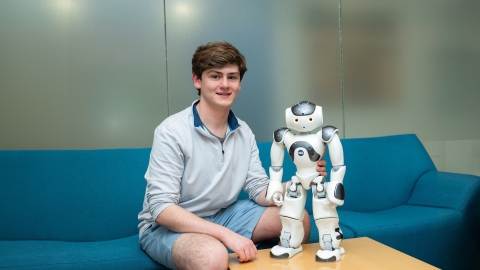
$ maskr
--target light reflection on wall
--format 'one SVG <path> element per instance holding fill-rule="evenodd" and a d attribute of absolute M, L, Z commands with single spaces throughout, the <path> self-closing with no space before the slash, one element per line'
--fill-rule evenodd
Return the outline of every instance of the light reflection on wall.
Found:
<path fill-rule="evenodd" d="M 190 10 L 191 11 L 190 7 L 187 3 L 183 3 L 179 2 L 181 3 L 176 3 L 174 9 L 177 15 L 185 17 L 186 16 L 190 15 L 191 14 Z"/>

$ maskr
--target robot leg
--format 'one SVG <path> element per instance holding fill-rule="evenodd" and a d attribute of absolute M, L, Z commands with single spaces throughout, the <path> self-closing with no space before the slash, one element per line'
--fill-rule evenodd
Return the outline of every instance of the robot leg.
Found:
<path fill-rule="evenodd" d="M 316 261 L 321 262 L 335 262 L 340 260 L 340 255 L 345 253 L 344 248 L 340 247 L 340 243 L 343 238 L 343 235 L 338 225 L 338 218 L 327 218 L 325 219 L 319 219 L 315 220 L 315 222 L 319 231 L 319 243 L 321 248 L 316 254 Z"/>
<path fill-rule="evenodd" d="M 280 237 L 281 246 L 278 245 L 272 248 L 270 255 L 271 258 L 280 259 L 286 259 L 292 257 L 303 250 L 301 244 L 303 240 L 304 236 L 303 222 L 302 221 L 304 217 L 304 210 L 306 199 L 306 191 L 300 183 L 295 183 L 291 181 L 287 185 L 284 201 L 279 213 L 282 224 L 282 229 Z"/>
<path fill-rule="evenodd" d="M 343 238 L 343 235 L 339 226 L 339 221 L 336 209 L 328 205 L 328 200 L 325 193 L 326 187 L 318 189 L 323 191 L 317 192 L 317 188 L 315 185 L 312 187 L 313 195 L 312 201 L 313 205 L 313 212 L 316 225 L 319 231 L 319 243 L 321 248 L 316 255 L 316 261 L 323 262 L 334 262 L 340 260 L 340 255 L 345 253 L 344 249 L 340 247 L 340 243 Z"/>

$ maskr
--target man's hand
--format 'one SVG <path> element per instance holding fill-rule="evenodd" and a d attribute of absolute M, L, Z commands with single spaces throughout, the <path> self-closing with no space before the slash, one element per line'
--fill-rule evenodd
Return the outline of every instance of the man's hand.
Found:
<path fill-rule="evenodd" d="M 255 245 L 252 240 L 245 237 L 236 233 L 232 232 L 232 233 L 228 235 L 222 240 L 223 244 L 234 252 L 238 255 L 238 260 L 241 262 L 246 262 L 251 260 L 255 257 L 257 253 L 257 249 Z"/>
<path fill-rule="evenodd" d="M 327 175 L 326 168 L 326 161 L 322 160 L 319 160 L 317 164 L 317 167 L 316 168 L 319 173 L 324 177 L 327 177 L 328 173 Z"/>

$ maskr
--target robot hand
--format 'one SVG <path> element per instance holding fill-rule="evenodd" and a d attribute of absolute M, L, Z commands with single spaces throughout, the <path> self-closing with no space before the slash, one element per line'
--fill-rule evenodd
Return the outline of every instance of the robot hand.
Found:
<path fill-rule="evenodd" d="M 283 186 L 281 182 L 277 181 L 270 181 L 270 182 L 267 189 L 266 198 L 267 203 L 273 203 L 278 206 L 282 206 L 283 204 Z"/>
<path fill-rule="evenodd" d="M 283 205 L 283 197 L 282 193 L 276 192 L 278 193 L 275 193 L 273 197 L 273 201 L 276 206 L 280 206 L 279 207 Z"/>
<path fill-rule="evenodd" d="M 323 203 L 324 205 L 329 207 L 333 209 L 334 209 L 338 206 L 337 205 L 332 203 L 328 198 L 328 196 Z"/>

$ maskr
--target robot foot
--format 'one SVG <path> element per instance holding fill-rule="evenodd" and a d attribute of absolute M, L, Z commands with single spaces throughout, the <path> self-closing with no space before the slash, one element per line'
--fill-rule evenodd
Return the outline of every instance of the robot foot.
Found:
<path fill-rule="evenodd" d="M 344 253 L 345 253 L 344 249 L 342 248 L 338 249 L 336 249 L 332 251 L 328 250 L 319 250 L 316 254 L 316 261 L 319 262 L 336 262 L 340 260 L 340 255 Z"/>
<path fill-rule="evenodd" d="M 277 245 L 272 248 L 270 253 L 270 257 L 274 259 L 287 259 L 292 257 L 303 250 L 302 246 L 300 246 L 297 248 L 288 248 Z"/>

